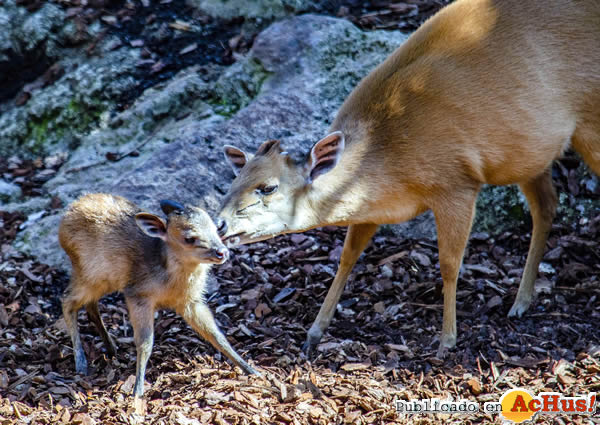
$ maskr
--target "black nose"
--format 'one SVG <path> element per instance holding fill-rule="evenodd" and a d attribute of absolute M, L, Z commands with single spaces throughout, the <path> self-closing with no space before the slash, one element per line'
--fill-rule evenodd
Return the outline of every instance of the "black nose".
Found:
<path fill-rule="evenodd" d="M 226 222 L 222 219 L 220 217 L 217 221 L 217 229 L 219 236 L 223 236 L 226 232 L 228 227 Z"/>
<path fill-rule="evenodd" d="M 224 248 L 218 248 L 214 250 L 214 254 L 216 258 L 221 259 L 219 260 L 227 259 L 229 255 L 229 252 L 227 248 L 223 247 Z"/>

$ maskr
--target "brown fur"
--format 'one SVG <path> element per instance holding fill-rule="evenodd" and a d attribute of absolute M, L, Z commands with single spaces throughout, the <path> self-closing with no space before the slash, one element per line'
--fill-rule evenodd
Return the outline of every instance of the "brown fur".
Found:
<path fill-rule="evenodd" d="M 337 166 L 311 183 L 306 185 L 306 165 L 296 166 L 276 148 L 250 159 L 233 183 L 220 216 L 228 225 L 227 237 L 240 237 L 244 243 L 282 233 L 294 232 L 328 224 L 350 225 L 340 266 L 332 287 L 308 336 L 308 348 L 315 346 L 331 319 L 350 270 L 379 224 L 405 221 L 429 209 L 434 211 L 438 233 L 440 268 L 444 283 L 444 318 L 439 355 L 456 343 L 455 297 L 456 281 L 472 222 L 477 194 L 483 184 L 519 184 L 529 203 L 534 224 L 531 247 L 518 295 L 509 315 L 520 316 L 531 303 L 534 281 L 558 200 L 549 174 L 551 163 L 571 145 L 594 171 L 600 174 L 600 0 L 457 0 L 432 17 L 386 60 L 360 82 L 341 107 L 330 130 L 343 132 L 346 147 Z M 267 181 L 280 183 L 278 193 L 264 200 L 264 208 L 239 214 L 239 206 L 256 203 L 255 188 Z"/>
<path fill-rule="evenodd" d="M 71 260 L 73 269 L 70 283 L 63 301 L 63 311 L 66 323 L 73 341 L 77 372 L 86 373 L 87 363 L 77 328 L 77 311 L 85 305 L 89 317 L 95 324 L 110 353 L 114 355 L 117 347 L 105 328 L 98 312 L 98 299 L 109 293 L 120 290 L 125 295 L 138 353 L 135 390 L 136 397 L 142 397 L 145 368 L 152 347 L 154 311 L 159 308 L 171 308 L 181 315 L 193 328 L 247 372 L 255 373 L 253 369 L 239 357 L 219 330 L 204 300 L 206 280 L 212 263 L 221 263 L 226 257 L 215 257 L 214 250 L 226 251 L 209 216 L 202 209 L 190 208 L 169 214 L 167 224 L 156 216 L 141 212 L 137 206 L 122 197 L 105 194 L 91 194 L 82 197 L 69 206 L 59 227 L 59 242 Z M 138 217 L 154 220 L 159 226 L 163 223 L 165 232 L 164 239 L 149 236 L 135 223 Z M 190 237 L 196 238 L 193 246 L 184 241 Z"/>

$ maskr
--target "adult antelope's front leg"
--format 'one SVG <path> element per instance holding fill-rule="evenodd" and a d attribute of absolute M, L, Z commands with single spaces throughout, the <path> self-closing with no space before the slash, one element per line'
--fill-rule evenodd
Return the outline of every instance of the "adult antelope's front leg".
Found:
<path fill-rule="evenodd" d="M 349 225 L 340 262 L 336 275 L 332 284 L 323 303 L 316 319 L 308 332 L 307 339 L 303 347 L 303 351 L 310 357 L 318 344 L 325 330 L 329 325 L 335 312 L 336 307 L 344 288 L 349 275 L 357 260 L 372 237 L 377 229 L 378 225 L 374 224 L 358 224 L 354 225 Z"/>
<path fill-rule="evenodd" d="M 448 348 L 453 348 L 456 344 L 456 292 L 457 280 L 473 220 L 478 188 L 474 188 L 446 198 L 432 207 L 436 221 L 440 269 L 442 275 L 444 300 L 442 329 L 437 357 L 443 358 Z"/>

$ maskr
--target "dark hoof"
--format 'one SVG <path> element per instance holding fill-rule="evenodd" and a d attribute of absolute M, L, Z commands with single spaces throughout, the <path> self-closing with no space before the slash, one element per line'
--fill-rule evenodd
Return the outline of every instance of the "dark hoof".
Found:
<path fill-rule="evenodd" d="M 83 366 L 76 367 L 76 373 L 87 377 L 88 373 L 87 365 L 84 366 L 82 367 Z"/>
<path fill-rule="evenodd" d="M 88 375 L 88 367 L 87 360 L 84 353 L 80 352 L 75 354 L 75 358 L 76 372 L 79 374 L 84 375 Z"/>
<path fill-rule="evenodd" d="M 107 354 L 111 357 L 116 357 L 117 353 L 117 349 L 115 344 L 114 343 L 110 345 L 109 345 L 107 349 Z"/>
<path fill-rule="evenodd" d="M 312 360 L 316 355 L 316 348 L 318 344 L 318 342 L 316 343 L 312 343 L 308 338 L 307 341 L 303 344 L 302 349 L 302 350 L 307 358 L 307 359 Z"/>
<path fill-rule="evenodd" d="M 448 348 L 441 345 L 440 346 L 436 354 L 436 358 L 440 360 L 444 360 L 447 357 L 448 353 Z"/>
<path fill-rule="evenodd" d="M 242 364 L 244 365 L 239 365 L 241 368 L 246 374 L 253 375 L 260 377 L 262 377 L 262 374 L 247 363 Z"/>
<path fill-rule="evenodd" d="M 440 344 L 440 345 L 436 354 L 436 358 L 443 362 L 445 360 L 452 357 L 453 356 L 452 351 L 454 351 L 455 346 L 448 346 Z"/>
<path fill-rule="evenodd" d="M 509 319 L 510 318 L 521 318 L 528 308 L 531 303 L 531 300 L 527 301 L 522 301 L 517 299 L 511 308 L 508 314 Z"/>

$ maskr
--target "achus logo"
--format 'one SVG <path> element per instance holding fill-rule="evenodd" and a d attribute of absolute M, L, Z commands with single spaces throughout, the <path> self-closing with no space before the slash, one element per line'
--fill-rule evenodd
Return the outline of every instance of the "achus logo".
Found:
<path fill-rule="evenodd" d="M 537 414 L 562 415 L 566 414 L 589 415 L 595 414 L 596 406 L 596 393 L 590 393 L 584 396 L 566 397 L 559 393 L 553 392 L 543 392 L 534 397 L 528 390 L 521 388 L 516 388 L 508 391 L 500 398 L 500 403 L 502 408 L 501 413 L 504 419 L 517 423 L 520 423 L 534 419 Z"/>

